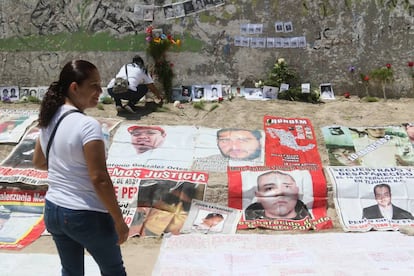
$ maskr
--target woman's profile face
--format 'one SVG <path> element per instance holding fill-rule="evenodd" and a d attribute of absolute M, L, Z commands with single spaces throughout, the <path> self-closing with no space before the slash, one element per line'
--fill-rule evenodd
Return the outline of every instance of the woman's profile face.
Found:
<path fill-rule="evenodd" d="M 79 107 L 83 109 L 89 108 L 97 106 L 99 101 L 99 97 L 102 92 L 101 83 L 101 79 L 98 70 L 94 70 L 90 73 L 90 77 L 84 81 L 80 84 L 75 83 L 74 87 L 75 91 L 75 96 L 80 105 Z"/>

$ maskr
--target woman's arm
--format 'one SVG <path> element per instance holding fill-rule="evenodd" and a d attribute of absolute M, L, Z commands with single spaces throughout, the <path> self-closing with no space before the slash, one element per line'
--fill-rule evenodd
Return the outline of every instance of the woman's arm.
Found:
<path fill-rule="evenodd" d="M 38 137 L 35 146 L 35 148 L 33 156 L 32 161 L 33 164 L 36 169 L 45 170 L 49 169 L 48 168 L 46 158 L 42 151 L 39 138 Z"/>
<path fill-rule="evenodd" d="M 103 140 L 96 140 L 88 142 L 83 146 L 84 154 L 88 169 L 89 174 L 93 185 L 98 196 L 112 217 L 115 223 L 115 227 L 118 235 L 118 244 L 121 244 L 126 241 L 128 237 L 129 229 L 124 220 L 119 206 L 117 200 L 112 182 L 107 170 L 106 164 L 104 144 Z"/>

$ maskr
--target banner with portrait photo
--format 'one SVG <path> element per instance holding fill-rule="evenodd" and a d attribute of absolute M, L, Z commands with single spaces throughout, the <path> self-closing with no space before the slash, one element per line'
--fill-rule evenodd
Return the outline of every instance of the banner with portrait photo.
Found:
<path fill-rule="evenodd" d="M 229 207 L 243 210 L 243 215 L 237 229 L 264 228 L 275 230 L 301 230 L 324 229 L 332 227 L 332 221 L 327 215 L 327 202 L 326 197 L 320 188 L 325 182 L 315 182 L 313 178 L 312 171 L 304 170 L 295 170 L 289 171 L 281 169 L 279 165 L 269 167 L 229 167 L 228 172 L 228 181 L 229 185 L 228 200 Z"/>
<path fill-rule="evenodd" d="M 24 110 L 2 110 L 0 114 L 0 143 L 18 143 L 26 131 L 32 124 L 37 118 L 37 114 L 32 112 L 28 112 Z"/>
<path fill-rule="evenodd" d="M 261 227 L 278 230 L 301 229 L 319 229 L 332 227 L 331 219 L 327 217 L 327 188 L 320 157 L 317 147 L 316 137 L 311 123 L 308 119 L 300 118 L 285 118 L 266 115 L 264 119 L 265 145 L 265 167 L 232 167 L 228 168 L 229 190 L 229 206 L 234 208 L 243 209 L 245 222 L 240 222 L 239 229 Z"/>
<path fill-rule="evenodd" d="M 242 214 L 242 210 L 231 208 L 217 204 L 193 199 L 188 216 L 180 232 L 185 234 L 189 233 L 212 234 L 236 234 L 237 226 Z"/>
<path fill-rule="evenodd" d="M 38 238 L 45 231 L 45 227 L 43 221 L 44 198 L 46 191 L 26 190 L 19 189 L 15 187 L 12 188 L 3 186 L 0 190 L 0 249 L 7 249 L 18 250 L 23 248 L 31 243 Z"/>
<path fill-rule="evenodd" d="M 195 149 L 194 152 L 194 161 L 191 169 L 196 170 L 222 172 L 226 172 L 228 166 L 260 166 L 264 165 L 264 134 L 262 130 L 254 130 L 239 128 L 224 128 L 218 129 L 199 127 L 197 131 L 197 135 L 194 140 Z"/>
<path fill-rule="evenodd" d="M 397 167 L 377 168 L 336 166 L 338 167 L 329 166 L 327 169 L 334 191 L 334 200 L 337 212 L 342 226 L 345 231 L 365 232 L 371 230 L 397 230 L 402 226 L 414 226 L 414 167 Z"/>
<path fill-rule="evenodd" d="M 414 138 L 414 129 L 408 124 L 400 124 L 402 125 L 388 126 L 364 127 L 350 127 L 334 125 L 321 128 L 327 150 L 328 150 L 329 162 L 331 166 L 354 166 L 377 167 L 414 166 L 414 149 L 410 140 L 410 134 Z"/>
<path fill-rule="evenodd" d="M 192 199 L 203 200 L 208 180 L 208 174 L 204 172 L 186 171 L 155 170 L 131 166 L 127 167 L 116 166 L 107 168 L 113 182 L 119 205 L 121 208 L 125 222 L 130 226 L 129 236 L 159 236 L 165 233 L 169 233 L 178 234 L 186 219 L 191 207 Z"/>
<path fill-rule="evenodd" d="M 25 134 L 21 140 L 13 149 L 5 159 L 0 163 L 0 182 L 15 183 L 20 183 L 39 186 L 47 185 L 47 171 L 35 169 L 32 162 L 35 145 L 40 132 L 39 128 L 36 126 L 32 126 Z M 97 118 L 101 125 L 106 125 L 106 126 L 110 132 L 112 130 L 122 121 L 118 119 L 108 118 Z"/>

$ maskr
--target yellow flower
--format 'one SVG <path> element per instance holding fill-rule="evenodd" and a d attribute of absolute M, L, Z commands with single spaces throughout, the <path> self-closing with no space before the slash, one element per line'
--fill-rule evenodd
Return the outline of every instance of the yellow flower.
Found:
<path fill-rule="evenodd" d="M 156 43 L 160 43 L 161 41 L 161 39 L 159 38 L 155 38 L 152 40 Z"/>

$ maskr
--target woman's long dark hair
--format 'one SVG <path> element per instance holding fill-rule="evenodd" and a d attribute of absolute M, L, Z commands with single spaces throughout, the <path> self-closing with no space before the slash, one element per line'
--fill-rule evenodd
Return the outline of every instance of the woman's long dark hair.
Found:
<path fill-rule="evenodd" d="M 97 67 L 93 64 L 87 61 L 83 60 L 73 60 L 65 64 L 59 76 L 59 80 L 52 83 L 49 87 L 41 103 L 38 121 L 38 127 L 47 127 L 59 107 L 63 105 L 68 94 L 69 87 L 72 82 L 76 82 L 80 85 L 87 79 L 88 79 L 93 71 L 97 70 Z"/>

